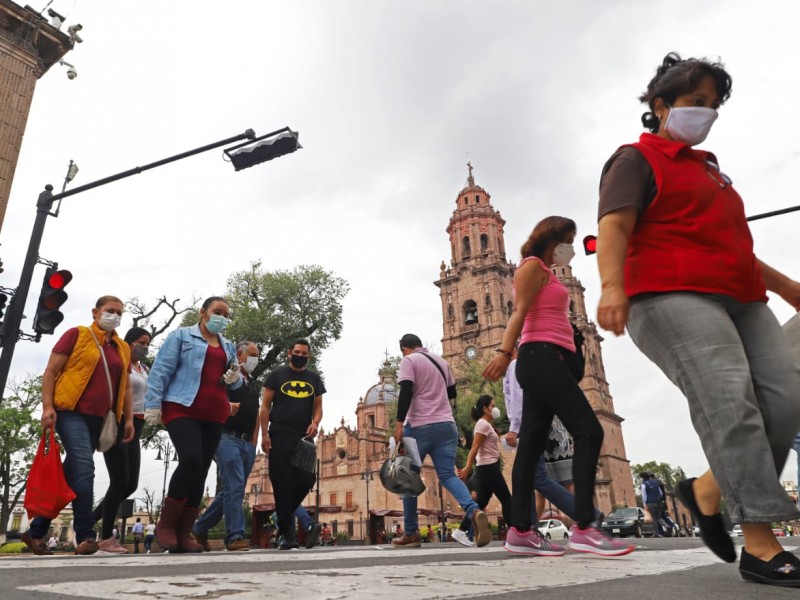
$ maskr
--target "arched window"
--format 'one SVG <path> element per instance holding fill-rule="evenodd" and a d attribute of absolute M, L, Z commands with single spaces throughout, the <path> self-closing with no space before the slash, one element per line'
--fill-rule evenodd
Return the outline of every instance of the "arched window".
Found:
<path fill-rule="evenodd" d="M 508 316 L 511 316 L 513 313 L 513 304 L 510 300 L 507 304 L 507 310 Z"/>
<path fill-rule="evenodd" d="M 487 252 L 488 250 L 488 235 L 484 234 L 481 234 L 480 238 L 480 242 L 481 252 Z"/>
<path fill-rule="evenodd" d="M 478 308 L 476 302 L 472 300 L 468 300 L 464 305 L 463 309 L 464 319 L 464 324 L 469 325 L 478 324 Z"/>
<path fill-rule="evenodd" d="M 470 240 L 468 236 L 464 236 L 462 240 L 462 252 L 463 256 L 467 257 L 471 255 L 471 253 Z"/>
<path fill-rule="evenodd" d="M 454 318 L 454 309 L 451 303 L 450 305 L 449 303 L 447 311 L 448 317 L 450 319 Z"/>
<path fill-rule="evenodd" d="M 492 305 L 491 296 L 488 294 L 486 294 L 485 297 L 485 306 L 486 308 L 490 308 Z"/>

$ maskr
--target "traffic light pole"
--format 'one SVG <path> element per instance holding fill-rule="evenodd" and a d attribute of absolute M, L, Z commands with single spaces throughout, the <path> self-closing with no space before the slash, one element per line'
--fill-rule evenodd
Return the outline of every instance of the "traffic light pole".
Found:
<path fill-rule="evenodd" d="M 252 140 L 256 138 L 253 129 L 248 129 L 244 133 L 142 166 L 138 167 L 53 195 L 53 186 L 48 184 L 38 198 L 37 205 L 37 212 L 19 283 L 9 304 L 3 324 L 2 343 L 2 353 L 0 357 L 0 403 L 4 397 L 6 386 L 16 344 L 20 336 L 20 326 L 35 266 L 39 259 L 39 250 L 47 218 L 55 201 L 141 173 L 145 171 L 223 146 L 247 139 Z"/>

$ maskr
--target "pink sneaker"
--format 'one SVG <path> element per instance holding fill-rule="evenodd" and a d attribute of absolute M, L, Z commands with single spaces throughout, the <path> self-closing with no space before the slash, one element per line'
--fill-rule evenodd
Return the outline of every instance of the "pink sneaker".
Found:
<path fill-rule="evenodd" d="M 620 556 L 628 554 L 634 550 L 634 545 L 628 544 L 620 540 L 610 538 L 603 532 L 594 526 L 590 526 L 585 529 L 580 529 L 577 525 L 573 525 L 570 531 L 570 539 L 568 543 L 568 548 L 578 552 L 592 553 L 603 556 Z"/>
<path fill-rule="evenodd" d="M 511 527 L 507 534 L 504 548 L 510 552 L 519 554 L 541 556 L 561 556 L 565 554 L 566 550 L 562 547 L 555 544 L 541 537 L 537 531 L 533 529 L 523 533 L 518 531 L 515 527 Z"/>

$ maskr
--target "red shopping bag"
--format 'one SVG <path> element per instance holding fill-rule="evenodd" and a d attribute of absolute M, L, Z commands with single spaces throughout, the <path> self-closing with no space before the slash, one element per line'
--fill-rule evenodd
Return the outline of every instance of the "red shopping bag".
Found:
<path fill-rule="evenodd" d="M 75 498 L 75 494 L 66 481 L 60 455 L 60 448 L 56 440 L 53 428 L 44 431 L 29 473 L 25 494 L 24 506 L 30 519 L 39 516 L 51 519 L 57 517 L 61 510 Z"/>

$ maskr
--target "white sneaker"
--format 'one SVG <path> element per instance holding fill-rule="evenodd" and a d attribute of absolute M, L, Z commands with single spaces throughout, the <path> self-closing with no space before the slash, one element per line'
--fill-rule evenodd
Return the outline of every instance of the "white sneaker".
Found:
<path fill-rule="evenodd" d="M 98 541 L 98 551 L 111 554 L 127 554 L 127 549 L 122 546 L 117 539 L 112 536 L 112 537 Z"/>
<path fill-rule="evenodd" d="M 468 534 L 464 531 L 460 529 L 456 529 L 451 534 L 453 539 L 463 545 L 469 547 L 473 547 L 475 546 L 474 542 L 469 539 Z"/>

